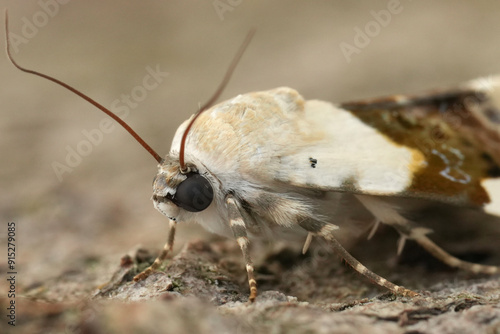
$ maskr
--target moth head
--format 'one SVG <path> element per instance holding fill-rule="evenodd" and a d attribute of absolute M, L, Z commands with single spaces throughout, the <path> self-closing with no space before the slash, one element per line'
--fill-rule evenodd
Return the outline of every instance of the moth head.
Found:
<path fill-rule="evenodd" d="M 251 30 L 239 50 L 229 67 L 221 83 L 213 95 L 198 111 L 189 121 L 181 137 L 179 153 L 179 158 L 177 159 L 169 155 L 160 164 L 158 173 L 154 179 L 153 184 L 153 199 L 155 208 L 174 221 L 182 214 L 182 210 L 192 213 L 200 212 L 209 207 L 213 200 L 214 196 L 213 188 L 206 175 L 202 175 L 194 165 L 188 164 L 185 160 L 185 149 L 189 131 L 199 115 L 212 106 L 219 97 L 227 84 L 237 64 L 251 40 L 256 30 Z"/>
<path fill-rule="evenodd" d="M 189 166 L 187 173 L 183 173 L 179 167 L 179 161 L 168 158 L 159 166 L 159 170 L 153 181 L 153 199 L 155 208 L 170 219 L 176 220 L 183 210 L 193 213 L 200 212 L 206 209 L 212 203 L 214 196 L 213 188 L 209 180 L 204 176 L 193 166 Z"/>

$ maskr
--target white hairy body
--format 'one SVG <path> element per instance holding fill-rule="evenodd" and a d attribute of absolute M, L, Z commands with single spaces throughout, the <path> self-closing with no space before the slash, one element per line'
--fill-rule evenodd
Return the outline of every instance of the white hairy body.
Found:
<path fill-rule="evenodd" d="M 189 133 L 186 144 L 186 161 L 196 165 L 201 175 L 208 174 L 219 189 L 214 192 L 220 195 L 207 210 L 197 213 L 184 212 L 191 217 L 177 217 L 178 221 L 195 220 L 211 231 L 229 236 L 231 232 L 227 223 L 223 194 L 233 191 L 258 210 L 262 198 L 273 197 L 273 211 L 263 212 L 254 217 L 262 228 L 262 218 L 269 223 L 288 228 L 294 225 L 299 215 L 334 222 L 331 215 L 336 210 L 342 194 L 318 194 L 327 191 L 345 191 L 344 185 L 348 182 L 354 183 L 361 194 L 386 195 L 402 191 L 411 184 L 412 173 L 424 162 L 419 152 L 392 142 L 388 138 L 366 125 L 346 111 L 329 103 L 320 101 L 305 101 L 295 90 L 288 88 L 279 88 L 274 90 L 241 95 L 213 107 L 202 114 L 194 124 Z M 188 120 L 178 128 L 169 156 L 177 157 L 181 137 L 187 125 Z M 315 169 L 311 165 L 310 158 L 316 159 Z M 304 196 L 310 192 L 314 196 Z"/>
<path fill-rule="evenodd" d="M 223 199 L 230 191 L 250 205 L 246 222 L 249 233 L 267 236 L 272 232 L 287 232 L 291 229 L 298 229 L 297 221 L 303 219 L 318 220 L 341 226 L 354 219 L 353 211 L 370 223 L 374 219 L 362 214 L 365 210 L 351 193 L 346 193 L 346 184 L 352 192 L 354 187 L 358 193 L 377 195 L 389 195 L 403 191 L 410 185 L 413 172 L 424 162 L 418 151 L 396 144 L 379 132 L 363 123 L 348 112 L 329 103 L 320 101 L 305 101 L 295 90 L 288 88 L 280 88 L 269 91 L 245 94 L 217 105 L 202 114 L 190 130 L 186 144 L 186 161 L 196 166 L 200 174 L 206 176 L 214 186 L 215 199 L 206 210 L 194 213 L 181 210 L 176 217 L 177 221 L 196 221 L 208 230 L 225 236 L 232 237 L 227 217 L 227 209 Z M 168 159 L 177 160 L 181 137 L 189 121 L 185 121 L 177 130 Z M 170 167 L 160 166 L 160 173 L 168 174 Z M 156 204 L 158 209 L 165 213 L 167 204 Z M 317 163 L 312 167 L 310 158 L 316 159 Z M 162 192 L 174 193 L 175 189 L 171 188 Z"/>

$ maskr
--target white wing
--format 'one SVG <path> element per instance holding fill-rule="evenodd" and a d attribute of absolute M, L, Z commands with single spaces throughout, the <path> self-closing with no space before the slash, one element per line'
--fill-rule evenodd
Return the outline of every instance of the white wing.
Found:
<path fill-rule="evenodd" d="M 336 191 L 353 191 L 367 194 L 388 195 L 404 191 L 412 183 L 412 175 L 425 164 L 422 154 L 416 150 L 397 144 L 373 128 L 365 124 L 349 112 L 326 102 L 318 101 L 305 101 L 295 90 L 288 88 L 279 88 L 274 90 L 245 94 L 220 104 L 205 112 L 195 123 L 189 135 L 186 150 L 190 159 L 200 161 L 212 172 L 222 179 L 222 184 L 231 184 L 231 180 L 243 178 L 256 184 L 271 185 L 277 182 L 300 187 Z M 178 130 L 172 146 L 172 151 L 178 151 L 180 138 L 185 128 L 186 122 Z"/>
<path fill-rule="evenodd" d="M 288 186 L 327 191 L 349 192 L 363 194 L 422 198 L 469 206 L 481 206 L 489 202 L 494 193 L 484 188 L 485 180 L 500 178 L 500 131 L 492 131 L 482 124 L 478 111 L 491 111 L 496 105 L 491 91 L 478 91 L 475 87 L 465 86 L 465 88 L 412 97 L 399 96 L 365 102 L 357 102 L 338 106 L 322 101 L 305 101 L 294 89 L 284 88 L 241 95 L 215 106 L 200 116 L 189 134 L 186 150 L 193 161 L 200 162 L 218 177 L 223 185 L 244 186 L 249 182 L 257 187 Z M 180 138 L 186 123 L 178 131 L 172 147 L 173 153 L 178 150 Z M 455 121 L 455 117 L 460 117 L 459 127 Z"/>

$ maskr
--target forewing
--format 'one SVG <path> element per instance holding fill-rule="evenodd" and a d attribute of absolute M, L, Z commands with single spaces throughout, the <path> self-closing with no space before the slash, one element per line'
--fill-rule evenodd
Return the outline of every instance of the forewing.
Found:
<path fill-rule="evenodd" d="M 334 191 L 373 195 L 421 198 L 469 206 L 480 206 L 490 202 L 490 198 L 484 183 L 500 176 L 500 138 L 498 128 L 500 119 L 495 98 L 498 86 L 491 83 L 483 86 L 475 82 L 460 89 L 411 97 L 393 97 L 384 99 L 335 105 L 320 101 L 305 101 L 294 89 L 284 88 L 242 95 L 214 107 L 199 118 L 188 137 L 187 151 L 193 160 L 197 159 L 220 180 L 222 185 L 232 187 L 271 188 L 292 192 L 301 190 Z M 173 150 L 179 144 L 175 140 Z"/>
<path fill-rule="evenodd" d="M 490 202 L 499 185 L 485 189 L 485 185 L 500 176 L 500 113 L 498 108 L 500 96 L 499 77 L 481 79 L 470 82 L 458 89 L 447 91 L 438 91 L 418 96 L 408 97 L 399 96 L 380 100 L 356 103 L 346 103 L 341 106 L 350 111 L 365 123 L 376 128 L 397 143 L 417 149 L 424 155 L 427 165 L 416 173 L 406 194 L 440 199 L 458 201 L 458 204 L 469 204 L 482 205 Z"/>
<path fill-rule="evenodd" d="M 328 132 L 325 139 L 282 159 L 282 163 L 277 173 L 277 180 L 291 183 L 296 186 L 335 191 L 346 191 L 365 194 L 422 198 L 466 206 L 481 206 L 497 200 L 500 183 L 500 113 L 498 108 L 500 97 L 498 80 L 494 78 L 472 81 L 458 90 L 436 91 L 416 96 L 398 96 L 362 102 L 345 103 L 333 108 L 328 104 L 317 101 L 309 101 L 305 104 L 304 117 L 320 131 Z M 498 207 L 490 206 L 492 213 L 498 213 Z"/>

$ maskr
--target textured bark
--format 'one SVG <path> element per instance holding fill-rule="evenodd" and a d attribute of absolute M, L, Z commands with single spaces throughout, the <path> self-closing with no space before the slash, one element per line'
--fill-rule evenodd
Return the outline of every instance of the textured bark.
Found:
<path fill-rule="evenodd" d="M 380 291 L 337 261 L 330 254 L 312 250 L 312 255 L 302 256 L 288 248 L 272 252 L 258 268 L 260 294 L 255 303 L 249 304 L 244 268 L 237 260 L 238 250 L 231 241 L 220 241 L 210 244 L 200 240 L 186 245 L 182 251 L 166 263 L 165 267 L 142 282 L 133 283 L 132 276 L 154 258 L 143 250 L 137 250 L 133 257 L 127 255 L 113 264 L 114 272 L 109 276 L 108 262 L 97 258 L 93 263 L 83 261 L 70 270 L 38 286 L 28 288 L 20 305 L 18 327 L 25 332 L 43 332 L 43 328 L 50 328 L 53 333 L 132 333 L 137 332 L 180 333 L 252 333 L 275 332 L 300 333 L 306 332 L 325 333 L 491 333 L 500 330 L 500 282 L 494 278 L 469 278 L 463 274 L 441 268 L 431 271 L 420 265 L 411 267 L 399 265 L 395 274 L 388 274 L 390 278 L 411 288 L 416 288 L 422 294 L 415 298 L 404 298 Z M 106 284 L 96 285 L 106 273 L 110 278 Z"/>

